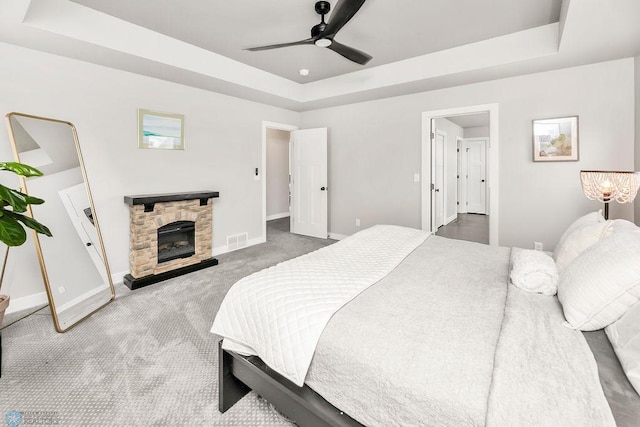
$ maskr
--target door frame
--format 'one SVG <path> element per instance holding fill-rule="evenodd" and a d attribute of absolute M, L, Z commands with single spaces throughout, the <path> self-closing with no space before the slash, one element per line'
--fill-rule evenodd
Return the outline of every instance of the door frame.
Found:
<path fill-rule="evenodd" d="M 492 103 L 438 110 L 426 111 L 422 113 L 421 173 L 423 177 L 431 177 L 431 121 L 435 118 L 489 112 L 489 142 L 487 164 L 489 169 L 488 178 L 487 197 L 489 201 L 490 222 L 489 239 L 491 245 L 499 245 L 499 124 L 499 104 Z M 431 228 L 431 218 L 433 214 L 431 203 L 431 180 L 423 179 L 421 185 L 421 226 L 423 230 L 435 233 Z"/>
<path fill-rule="evenodd" d="M 267 219 L 267 215 L 266 202 L 267 198 L 266 191 L 266 169 L 267 133 L 267 129 L 281 130 L 290 132 L 299 129 L 299 126 L 294 125 L 272 122 L 262 120 L 262 145 L 261 172 L 259 175 L 261 180 L 262 204 L 262 241 L 265 242 L 267 237 L 266 227 Z"/>

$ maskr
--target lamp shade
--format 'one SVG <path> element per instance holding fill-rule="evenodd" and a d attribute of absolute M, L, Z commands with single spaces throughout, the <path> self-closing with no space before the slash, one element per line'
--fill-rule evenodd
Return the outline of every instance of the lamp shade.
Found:
<path fill-rule="evenodd" d="M 583 191 L 587 198 L 593 200 L 597 200 L 606 203 L 614 200 L 619 203 L 629 203 L 633 201 L 637 194 L 640 183 L 640 173 L 627 171 L 607 171 L 585 170 L 580 172 L 581 180 Z"/>

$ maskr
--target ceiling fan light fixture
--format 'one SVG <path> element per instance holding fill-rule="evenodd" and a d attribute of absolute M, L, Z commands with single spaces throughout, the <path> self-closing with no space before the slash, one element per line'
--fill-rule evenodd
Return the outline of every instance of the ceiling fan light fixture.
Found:
<path fill-rule="evenodd" d="M 325 16 L 332 8 L 327 0 L 316 1 L 315 8 L 316 12 L 321 15 L 321 22 L 311 28 L 310 37 L 306 39 L 287 43 L 281 43 L 249 48 L 245 50 L 254 51 L 261 51 L 295 46 L 310 45 L 314 45 L 319 47 L 328 48 L 348 60 L 361 65 L 366 65 L 373 57 L 354 48 L 340 43 L 334 40 L 337 34 L 351 19 L 360 9 L 366 0 L 339 0 L 336 10 L 332 12 L 330 21 L 325 23 Z"/>
<path fill-rule="evenodd" d="M 319 47 L 328 47 L 332 44 L 332 40 L 327 38 L 321 38 L 315 41 L 315 45 Z"/>

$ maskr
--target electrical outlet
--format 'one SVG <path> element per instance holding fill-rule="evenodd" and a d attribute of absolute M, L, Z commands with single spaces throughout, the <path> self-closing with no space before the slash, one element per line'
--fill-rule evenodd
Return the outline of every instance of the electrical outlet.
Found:
<path fill-rule="evenodd" d="M 356 227 L 360 227 L 360 219 L 356 218 L 355 221 L 355 225 Z"/>
<path fill-rule="evenodd" d="M 539 242 L 534 242 L 534 249 L 538 251 L 543 251 L 543 243 Z"/>

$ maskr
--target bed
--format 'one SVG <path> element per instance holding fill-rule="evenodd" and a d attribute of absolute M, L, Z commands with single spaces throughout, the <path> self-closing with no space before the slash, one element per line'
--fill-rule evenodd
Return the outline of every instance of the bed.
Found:
<path fill-rule="evenodd" d="M 233 286 L 223 303 L 211 331 L 223 337 L 219 354 L 219 409 L 224 412 L 252 388 L 299 425 L 381 425 L 559 425 L 603 426 L 617 425 L 599 379 L 596 360 L 581 332 L 563 326 L 564 316 L 557 298 L 523 291 L 509 283 L 510 249 L 442 238 L 417 230 L 392 226 L 375 226 L 330 246 L 247 277 Z M 629 393 L 631 406 L 638 404 Z"/>

